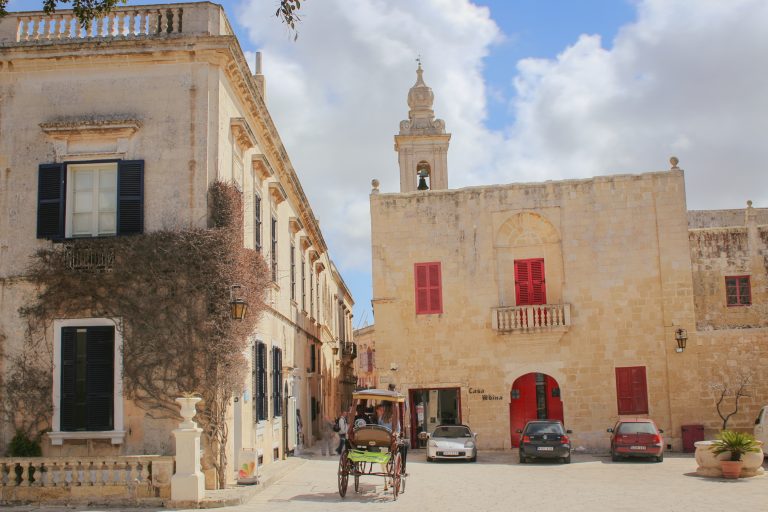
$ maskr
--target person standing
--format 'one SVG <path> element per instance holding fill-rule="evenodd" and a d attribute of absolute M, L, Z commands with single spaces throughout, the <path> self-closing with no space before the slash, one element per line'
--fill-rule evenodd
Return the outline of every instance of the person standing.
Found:
<path fill-rule="evenodd" d="M 341 454 L 346 448 L 346 443 L 348 427 L 347 420 L 347 411 L 343 411 L 340 416 L 338 420 L 339 432 L 339 444 L 336 450 L 336 454 Z"/>

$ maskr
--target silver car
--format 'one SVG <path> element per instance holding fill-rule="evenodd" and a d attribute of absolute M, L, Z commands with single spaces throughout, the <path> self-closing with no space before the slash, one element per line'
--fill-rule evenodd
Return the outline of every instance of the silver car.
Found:
<path fill-rule="evenodd" d="M 477 460 L 477 434 L 471 431 L 469 427 L 465 425 L 440 425 L 431 433 L 422 433 L 422 439 L 427 439 L 426 456 L 427 462 L 431 462 L 437 459 L 461 459 L 473 462 Z"/>

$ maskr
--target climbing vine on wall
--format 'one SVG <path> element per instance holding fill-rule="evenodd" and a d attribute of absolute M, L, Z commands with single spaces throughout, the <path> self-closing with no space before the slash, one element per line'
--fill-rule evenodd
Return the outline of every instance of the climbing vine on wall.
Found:
<path fill-rule="evenodd" d="M 123 337 L 123 383 L 125 395 L 154 418 L 178 418 L 178 406 L 174 399 L 185 393 L 195 392 L 204 399 L 198 406 L 198 418 L 213 457 L 209 459 L 223 484 L 227 461 L 225 448 L 228 435 L 226 418 L 232 397 L 239 395 L 246 380 L 248 336 L 253 332 L 265 305 L 264 296 L 269 279 L 266 263 L 258 252 L 243 247 L 243 209 L 241 193 L 231 184 L 215 182 L 208 191 L 209 227 L 158 231 L 136 236 L 77 240 L 56 245 L 36 252 L 26 276 L 37 288 L 37 295 L 18 312 L 27 322 L 25 350 L 10 359 L 10 379 L 20 383 L 14 390 L 4 385 L 5 396 L 35 405 L 14 418 L 17 426 L 24 420 L 29 429 L 40 429 L 42 423 L 49 421 L 51 409 L 52 325 L 55 318 L 105 317 L 114 319 Z M 244 321 L 230 318 L 230 288 L 231 284 L 242 284 L 241 295 L 250 305 Z"/>

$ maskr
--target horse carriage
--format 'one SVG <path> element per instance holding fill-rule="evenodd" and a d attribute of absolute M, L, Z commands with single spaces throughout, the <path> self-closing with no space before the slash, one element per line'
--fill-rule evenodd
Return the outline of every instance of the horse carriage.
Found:
<path fill-rule="evenodd" d="M 400 436 L 399 428 L 392 429 L 376 424 L 355 425 L 355 421 L 349 421 L 346 446 L 340 456 L 338 471 L 338 488 L 341 498 L 345 497 L 350 475 L 353 479 L 355 492 L 359 492 L 360 478 L 364 476 L 376 476 L 385 478 L 385 484 L 391 485 L 394 500 L 404 491 L 406 478 L 404 470 L 403 451 L 402 447 L 405 442 Z M 404 413 L 405 396 L 394 391 L 370 389 L 353 393 L 353 411 L 359 403 L 391 402 L 397 416 L 397 424 L 401 426 Z"/>

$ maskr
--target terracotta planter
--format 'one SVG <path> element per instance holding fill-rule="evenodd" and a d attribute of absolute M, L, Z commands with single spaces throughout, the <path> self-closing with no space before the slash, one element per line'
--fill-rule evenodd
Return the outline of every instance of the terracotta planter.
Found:
<path fill-rule="evenodd" d="M 735 461 L 725 460 L 720 462 L 720 464 L 723 477 L 729 479 L 738 479 L 741 473 L 743 465 L 743 461 Z"/>

